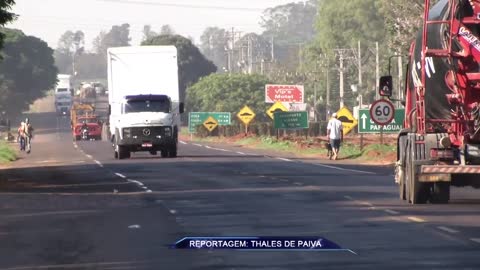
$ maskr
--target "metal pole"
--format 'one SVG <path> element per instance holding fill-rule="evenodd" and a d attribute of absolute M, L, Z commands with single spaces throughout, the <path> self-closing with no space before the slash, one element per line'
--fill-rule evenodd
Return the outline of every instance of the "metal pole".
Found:
<path fill-rule="evenodd" d="M 375 91 L 376 95 L 376 100 L 380 99 L 379 98 L 379 94 L 378 92 L 379 86 L 380 75 L 379 66 L 379 45 L 377 41 L 376 43 L 376 80 L 375 84 L 376 86 Z"/>
<path fill-rule="evenodd" d="M 343 52 L 340 56 L 340 66 L 339 70 L 340 76 L 340 108 L 343 108 L 344 106 L 344 78 L 343 61 L 344 61 L 343 56 Z"/>
<path fill-rule="evenodd" d="M 360 89 L 362 85 L 362 69 L 361 52 L 361 44 L 359 40 L 358 42 L 358 74 L 359 86 L 357 91 L 361 92 L 360 91 Z"/>
<path fill-rule="evenodd" d="M 326 118 L 327 122 L 329 118 L 330 102 L 330 95 L 329 78 L 329 59 L 327 58 L 326 76 Z"/>

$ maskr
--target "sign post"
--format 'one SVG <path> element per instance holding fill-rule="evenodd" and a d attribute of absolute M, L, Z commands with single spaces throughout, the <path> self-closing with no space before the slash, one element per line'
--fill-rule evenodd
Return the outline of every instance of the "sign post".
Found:
<path fill-rule="evenodd" d="M 370 114 L 369 109 L 359 109 L 359 116 L 358 133 L 362 134 L 369 133 L 378 133 L 382 130 L 382 126 L 375 123 L 371 118 Z M 398 133 L 403 127 L 405 109 L 401 108 L 395 110 L 394 117 L 392 121 L 388 124 L 383 126 L 383 133 Z"/>
<path fill-rule="evenodd" d="M 297 112 L 275 112 L 274 115 L 274 128 L 279 129 L 304 129 L 308 128 L 308 116 L 306 111 L 299 111 Z"/>
<path fill-rule="evenodd" d="M 256 115 L 249 107 L 245 105 L 237 114 L 237 118 L 244 123 L 245 127 L 245 133 L 247 136 L 248 132 L 248 126 L 250 122 L 254 119 Z"/>
<path fill-rule="evenodd" d="M 384 99 L 380 99 L 380 100 L 375 101 L 372 105 L 369 112 L 371 118 L 376 124 L 381 125 L 380 138 L 380 143 L 383 144 L 383 136 L 384 126 L 392 121 L 394 117 L 395 109 L 393 104 L 388 100 Z"/>
<path fill-rule="evenodd" d="M 209 116 L 203 123 L 204 127 L 210 132 L 212 132 L 218 125 L 218 121 L 214 118 L 211 116 Z"/>
<path fill-rule="evenodd" d="M 216 120 L 217 120 L 219 126 L 231 125 L 231 113 L 229 112 L 190 112 L 189 115 L 189 133 L 194 134 L 192 133 L 196 133 L 196 127 L 199 125 L 203 125 L 203 124 L 208 117 L 211 116 Z"/>
<path fill-rule="evenodd" d="M 277 85 L 267 84 L 265 87 L 265 102 L 268 103 L 280 102 L 299 103 L 304 103 L 304 85 Z"/>
<path fill-rule="evenodd" d="M 287 109 L 282 103 L 277 101 L 266 111 L 267 115 L 273 120 L 274 118 L 274 114 L 275 112 L 284 111 L 284 112 L 288 111 Z"/>
<path fill-rule="evenodd" d="M 349 133 L 353 128 L 357 126 L 358 122 L 356 118 L 354 118 L 354 117 L 348 108 L 344 107 L 341 108 L 341 109 L 337 111 L 337 119 L 341 121 L 342 122 L 343 130 L 343 135 L 345 135 Z"/>

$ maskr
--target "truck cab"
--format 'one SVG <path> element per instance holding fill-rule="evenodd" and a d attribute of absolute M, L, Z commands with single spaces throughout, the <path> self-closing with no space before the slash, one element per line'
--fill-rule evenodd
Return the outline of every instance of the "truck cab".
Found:
<path fill-rule="evenodd" d="M 165 95 L 133 95 L 126 96 L 121 104 L 117 104 L 116 109 L 121 113 L 111 118 L 114 122 L 111 126 L 112 142 L 115 148 L 116 158 L 125 158 L 129 157 L 131 152 L 147 151 L 153 154 L 160 152 L 162 157 L 176 157 L 177 153 L 178 133 L 178 128 L 180 124 L 179 118 L 179 114 L 175 113 L 171 99 Z M 182 108 L 179 112 L 184 112 Z"/>

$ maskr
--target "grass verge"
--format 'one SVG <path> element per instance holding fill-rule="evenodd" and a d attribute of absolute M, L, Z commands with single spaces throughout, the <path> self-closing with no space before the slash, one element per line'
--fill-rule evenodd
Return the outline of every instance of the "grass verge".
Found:
<path fill-rule="evenodd" d="M 17 155 L 15 151 L 11 146 L 4 142 L 0 142 L 0 164 L 4 164 L 9 162 L 14 161 L 17 159 Z"/>
<path fill-rule="evenodd" d="M 293 153 L 299 156 L 325 159 L 327 156 L 327 151 L 323 144 L 317 140 L 311 138 L 309 139 L 280 139 L 278 140 L 274 137 L 258 137 L 252 136 L 250 137 L 237 138 L 221 137 L 205 137 L 207 138 L 194 137 L 194 140 L 202 142 L 208 142 L 231 143 L 247 148 L 251 148 Z M 377 164 L 386 164 L 393 163 L 396 158 L 396 146 L 389 144 L 382 144 L 372 143 L 361 149 L 359 144 L 347 143 L 342 144 L 340 151 L 339 159 L 344 160 L 351 160 L 360 161 L 364 163 Z"/>

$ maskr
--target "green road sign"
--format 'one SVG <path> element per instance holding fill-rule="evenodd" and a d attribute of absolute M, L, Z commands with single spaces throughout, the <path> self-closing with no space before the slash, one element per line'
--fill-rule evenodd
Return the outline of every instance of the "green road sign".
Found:
<path fill-rule="evenodd" d="M 203 124 L 208 117 L 211 116 L 217 121 L 219 126 L 230 125 L 231 125 L 231 113 L 229 112 L 190 112 L 189 115 L 189 132 L 192 133 L 196 133 L 196 127 L 199 125 L 203 125 Z"/>
<path fill-rule="evenodd" d="M 278 129 L 299 129 L 308 128 L 308 119 L 307 112 L 303 111 L 297 111 L 293 112 L 275 112 L 274 115 L 274 127 Z"/>
<path fill-rule="evenodd" d="M 382 125 L 378 125 L 371 119 L 369 109 L 359 109 L 358 132 L 361 133 L 380 133 L 382 129 Z M 388 124 L 383 126 L 383 133 L 398 133 L 403 127 L 405 109 L 401 109 L 396 109 L 395 112 L 394 119 Z"/>

